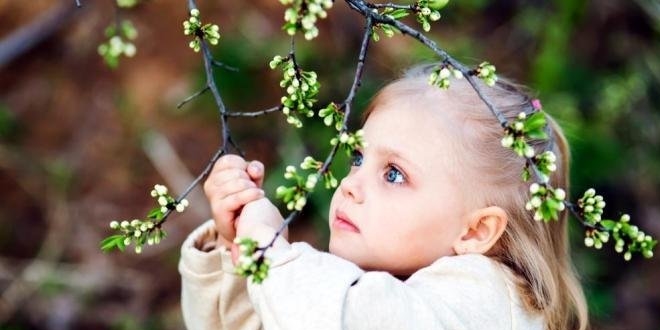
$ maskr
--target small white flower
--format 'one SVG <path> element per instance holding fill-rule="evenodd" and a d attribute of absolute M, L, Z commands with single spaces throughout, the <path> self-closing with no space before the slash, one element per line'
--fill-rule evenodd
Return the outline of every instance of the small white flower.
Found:
<path fill-rule="evenodd" d="M 299 211 L 302 210 L 306 203 L 306 199 L 304 196 L 300 198 L 295 202 L 295 204 L 294 208 Z"/>
<path fill-rule="evenodd" d="M 166 197 L 164 196 L 160 196 L 158 199 L 158 204 L 162 206 L 166 206 L 168 203 L 168 201 Z"/>
<path fill-rule="evenodd" d="M 163 195 L 167 194 L 168 190 L 166 186 L 158 184 L 157 183 L 154 187 L 155 192 L 156 191 L 158 195 Z"/>
<path fill-rule="evenodd" d="M 502 138 L 501 143 L 502 146 L 508 148 L 509 148 L 513 145 L 514 141 L 514 137 L 510 135 L 506 135 L 506 136 Z"/>
<path fill-rule="evenodd" d="M 440 71 L 439 73 L 439 77 L 442 79 L 445 79 L 450 77 L 451 76 L 451 72 L 447 67 L 443 67 Z"/>
<path fill-rule="evenodd" d="M 111 221 L 110 223 L 110 227 L 111 229 L 115 229 L 119 228 L 119 223 L 116 221 Z"/>
<path fill-rule="evenodd" d="M 182 199 L 180 203 L 185 207 L 188 207 L 189 205 L 189 201 L 186 199 Z"/>
<path fill-rule="evenodd" d="M 562 188 L 558 188 L 554 190 L 554 195 L 556 199 L 560 200 L 564 200 L 566 197 L 566 193 Z"/>
<path fill-rule="evenodd" d="M 177 212 L 181 213 L 182 212 L 186 209 L 185 208 L 182 204 L 177 204 L 175 208 Z"/>
<path fill-rule="evenodd" d="M 539 190 L 540 189 L 540 185 L 537 183 L 532 183 L 529 189 L 532 194 L 536 194 Z"/>
<path fill-rule="evenodd" d="M 593 238 L 591 237 L 586 237 L 584 241 L 585 246 L 590 247 L 594 246 L 594 242 L 595 243 Z"/>

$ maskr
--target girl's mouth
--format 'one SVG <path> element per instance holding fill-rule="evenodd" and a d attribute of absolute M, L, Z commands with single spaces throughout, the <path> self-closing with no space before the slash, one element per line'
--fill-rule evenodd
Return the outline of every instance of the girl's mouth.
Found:
<path fill-rule="evenodd" d="M 336 210 L 335 214 L 335 218 L 333 221 L 332 226 L 337 229 L 347 231 L 358 233 L 360 232 L 359 228 L 357 227 L 345 213 L 339 210 Z"/>

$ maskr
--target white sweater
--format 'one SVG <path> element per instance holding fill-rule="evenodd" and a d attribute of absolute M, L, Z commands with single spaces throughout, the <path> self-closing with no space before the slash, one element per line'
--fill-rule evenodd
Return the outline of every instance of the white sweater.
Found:
<path fill-rule="evenodd" d="M 185 324 L 189 330 L 214 329 L 244 329 L 289 330 L 332 329 L 506 329 L 543 330 L 545 325 L 542 316 L 526 310 L 519 298 L 512 273 L 504 266 L 482 255 L 478 254 L 444 257 L 411 275 L 407 280 L 402 281 L 385 272 L 366 272 L 350 262 L 330 254 L 318 251 L 304 243 L 293 243 L 290 251 L 274 256 L 268 278 L 261 284 L 253 284 L 234 274 L 230 256 L 224 248 L 214 248 L 216 234 L 213 221 L 209 221 L 193 231 L 183 244 L 179 270 L 182 276 L 182 307 Z"/>

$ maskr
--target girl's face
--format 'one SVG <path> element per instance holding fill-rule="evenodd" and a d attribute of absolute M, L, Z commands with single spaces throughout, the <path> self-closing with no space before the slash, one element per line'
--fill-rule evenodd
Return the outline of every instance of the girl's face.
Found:
<path fill-rule="evenodd" d="M 466 227 L 464 197 L 459 187 L 464 178 L 457 177 L 457 166 L 452 164 L 456 151 L 452 143 L 456 138 L 452 134 L 451 119 L 442 117 L 433 110 L 401 100 L 393 99 L 376 107 L 364 125 L 364 138 L 367 146 L 353 155 L 351 171 L 333 194 L 329 217 L 331 235 L 329 246 L 330 252 L 353 262 L 364 269 L 387 271 L 395 275 L 408 275 L 430 264 L 441 257 L 454 254 L 453 246 L 463 234 Z"/>

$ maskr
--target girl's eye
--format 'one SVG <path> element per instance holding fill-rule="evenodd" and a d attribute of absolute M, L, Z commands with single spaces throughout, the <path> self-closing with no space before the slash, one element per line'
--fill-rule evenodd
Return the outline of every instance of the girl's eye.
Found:
<path fill-rule="evenodd" d="M 391 165 L 385 174 L 385 178 L 387 182 L 398 184 L 401 184 L 405 182 L 405 179 L 403 173 L 396 168 L 392 166 Z"/>
<path fill-rule="evenodd" d="M 363 161 L 363 155 L 358 151 L 354 151 L 352 155 L 351 162 L 351 166 L 361 166 Z"/>

